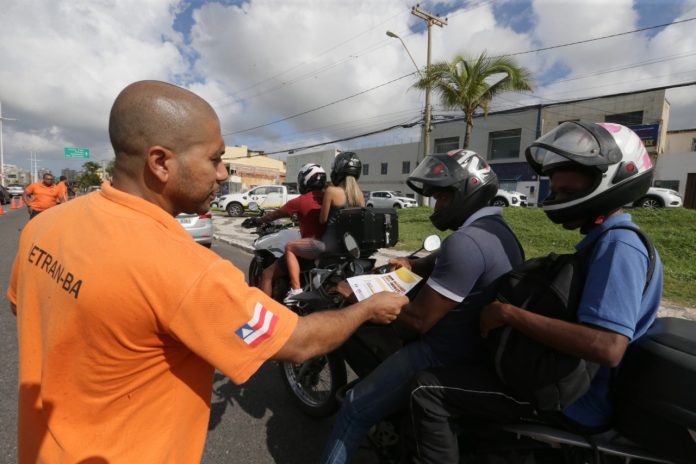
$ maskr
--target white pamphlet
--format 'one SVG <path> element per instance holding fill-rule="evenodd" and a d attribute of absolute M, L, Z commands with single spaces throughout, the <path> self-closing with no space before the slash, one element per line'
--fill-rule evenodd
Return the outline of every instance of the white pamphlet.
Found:
<path fill-rule="evenodd" d="M 384 274 L 367 274 L 348 278 L 347 280 L 358 301 L 361 301 L 376 293 L 387 291 L 401 294 L 405 294 L 419 282 L 422 278 L 405 267 L 401 267 L 391 272 Z"/>

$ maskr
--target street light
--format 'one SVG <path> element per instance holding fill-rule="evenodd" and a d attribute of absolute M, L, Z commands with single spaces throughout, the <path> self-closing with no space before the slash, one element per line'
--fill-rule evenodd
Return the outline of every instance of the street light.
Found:
<path fill-rule="evenodd" d="M 423 75 L 420 69 L 416 63 L 410 52 L 402 39 L 398 35 L 391 31 L 386 31 L 386 35 L 392 38 L 396 38 L 400 41 L 410 58 L 421 78 L 423 77 Z"/>
<path fill-rule="evenodd" d="M 2 123 L 4 120 L 11 121 L 16 121 L 16 119 L 10 118 L 3 118 L 2 115 L 1 101 L 0 103 L 0 185 L 5 186 L 5 181 L 4 158 L 3 144 L 2 133 Z"/>

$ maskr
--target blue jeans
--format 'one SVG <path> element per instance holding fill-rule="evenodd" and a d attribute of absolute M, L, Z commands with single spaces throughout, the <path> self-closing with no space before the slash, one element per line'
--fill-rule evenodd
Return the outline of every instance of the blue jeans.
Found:
<path fill-rule="evenodd" d="M 407 402 L 410 391 L 410 382 L 415 375 L 425 369 L 442 365 L 435 358 L 429 346 L 418 340 L 404 347 L 389 357 L 364 379 L 357 383 L 347 394 L 325 448 L 320 462 L 327 464 L 346 463 L 350 461 L 371 427 L 384 417 L 399 411 Z"/>

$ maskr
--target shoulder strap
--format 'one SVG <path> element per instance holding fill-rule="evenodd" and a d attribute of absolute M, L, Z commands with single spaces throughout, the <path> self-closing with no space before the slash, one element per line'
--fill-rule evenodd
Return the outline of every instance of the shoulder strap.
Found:
<path fill-rule="evenodd" d="M 499 215 L 495 214 L 493 215 L 489 215 L 481 217 L 474 221 L 474 223 L 484 219 L 489 219 L 501 224 L 509 231 L 511 235 L 514 239 L 518 247 L 521 254 L 522 262 L 526 259 L 524 250 L 522 245 L 514 232 L 504 219 Z"/>
<path fill-rule="evenodd" d="M 576 253 L 579 257 L 590 253 L 599 239 L 606 233 L 611 230 L 620 229 L 624 229 L 634 231 L 638 236 L 645 246 L 648 253 L 649 264 L 646 277 L 646 282 L 643 291 L 644 293 L 652 279 L 654 273 L 656 256 L 656 251 L 654 245 L 647 235 L 639 228 L 627 225 L 616 225 L 608 228 L 603 231 L 589 244 L 582 250 Z"/>

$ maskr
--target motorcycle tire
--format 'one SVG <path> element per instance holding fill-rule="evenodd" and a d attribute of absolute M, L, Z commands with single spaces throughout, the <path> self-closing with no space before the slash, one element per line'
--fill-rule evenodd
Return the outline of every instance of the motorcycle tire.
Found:
<path fill-rule="evenodd" d="M 282 380 L 299 409 L 310 417 L 328 417 L 337 411 L 340 405 L 336 397 L 337 390 L 346 384 L 347 380 L 346 366 L 341 356 L 335 353 L 331 353 L 307 360 L 303 363 L 280 362 L 279 364 Z"/>

